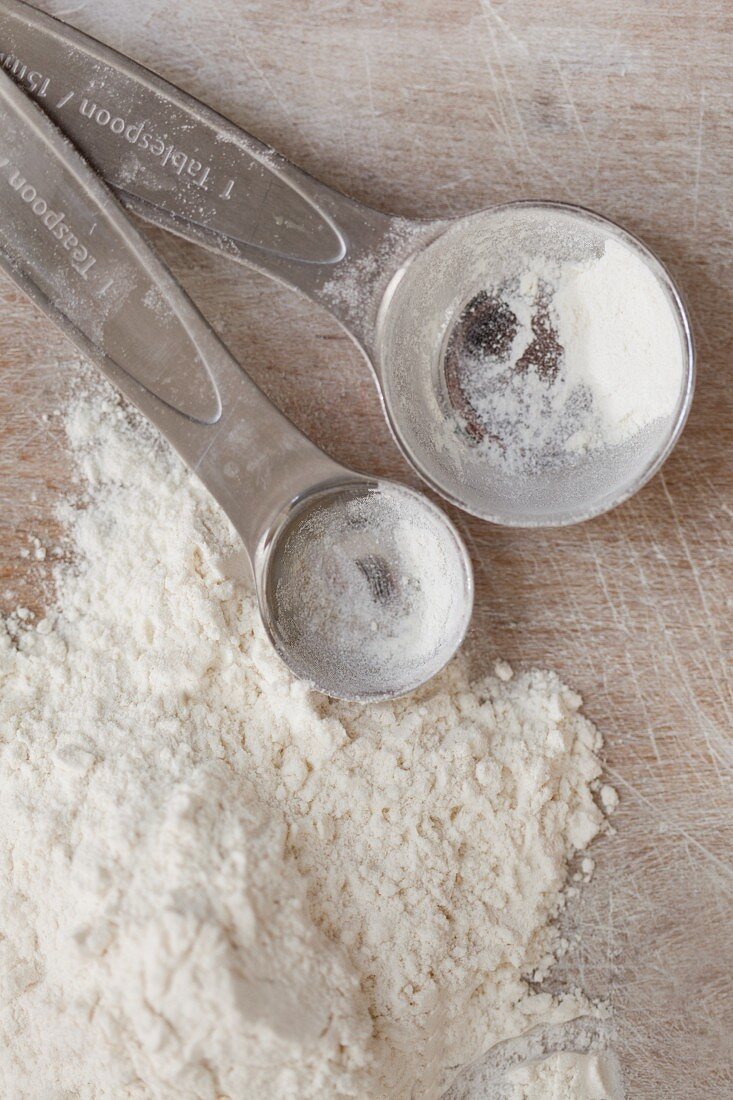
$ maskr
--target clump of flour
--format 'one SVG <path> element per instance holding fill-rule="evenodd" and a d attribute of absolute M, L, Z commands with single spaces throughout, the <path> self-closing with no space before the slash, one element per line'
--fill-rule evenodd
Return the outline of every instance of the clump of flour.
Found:
<path fill-rule="evenodd" d="M 491 272 L 491 286 L 475 295 L 450 333 L 446 347 L 445 370 L 448 398 L 475 444 L 509 473 L 533 472 L 575 460 L 584 453 L 625 444 L 654 421 L 672 416 L 679 400 L 683 373 L 682 348 L 678 326 L 663 288 L 646 263 L 629 248 L 607 238 L 598 254 L 582 260 L 550 260 L 540 252 L 513 261 L 523 272 L 502 280 L 499 272 Z"/>
<path fill-rule="evenodd" d="M 328 701 L 292 679 L 265 639 L 252 594 L 240 580 L 242 556 L 235 535 L 195 479 L 135 420 L 131 431 L 118 404 L 96 397 L 73 407 L 68 431 L 86 489 L 81 505 L 65 508 L 77 565 L 57 569 L 58 604 L 37 627 L 0 635 L 0 1092 L 19 1100 L 43 1097 L 284 1100 L 440 1097 L 461 1064 L 541 1021 L 562 1021 L 588 1008 L 570 996 L 558 1001 L 526 984 L 547 974 L 559 942 L 551 920 L 562 904 L 567 858 L 597 835 L 605 820 L 591 793 L 598 783 L 600 735 L 579 713 L 580 699 L 546 671 L 469 680 L 459 661 L 410 698 L 369 706 Z"/>
<path fill-rule="evenodd" d="M 556 1053 L 549 1057 L 514 1069 L 507 1074 L 507 1084 L 500 1100 L 565 1100 L 577 1097 L 583 1100 L 622 1100 L 624 1093 L 619 1066 L 616 1057 L 611 1052 L 593 1053 L 580 1053 L 569 1051 Z"/>

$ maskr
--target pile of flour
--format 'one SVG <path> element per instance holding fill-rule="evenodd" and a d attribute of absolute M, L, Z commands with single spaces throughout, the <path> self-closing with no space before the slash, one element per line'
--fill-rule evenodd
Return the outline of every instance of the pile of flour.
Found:
<path fill-rule="evenodd" d="M 491 460 L 513 475 L 560 466 L 587 452 L 617 447 L 629 442 L 652 423 L 672 416 L 679 400 L 683 377 L 683 349 L 678 324 L 666 292 L 651 269 L 635 252 L 614 240 L 605 239 L 598 254 L 582 260 L 551 260 L 540 252 L 512 259 L 512 267 L 522 265 L 521 275 L 502 276 L 500 256 L 487 274 L 488 291 L 472 300 L 447 346 L 446 373 L 452 405 L 467 423 L 470 435 Z"/>
<path fill-rule="evenodd" d="M 539 1022 L 562 1021 L 588 1008 L 571 995 L 559 1001 L 525 984 L 546 974 L 559 944 L 551 920 L 562 904 L 567 858 L 595 837 L 605 820 L 593 796 L 600 779 L 599 734 L 579 713 L 580 699 L 547 671 L 512 676 L 508 668 L 472 684 L 459 662 L 410 698 L 369 706 L 332 702 L 291 679 L 264 637 L 235 536 L 205 493 L 169 452 L 111 398 L 96 396 L 71 408 L 67 429 L 81 472 L 80 498 L 65 509 L 75 565 L 58 569 L 56 606 L 41 623 L 14 615 L 0 632 L 0 1095 L 15 1100 L 157 1098 L 168 1100 L 440 1097 L 462 1063 Z"/>

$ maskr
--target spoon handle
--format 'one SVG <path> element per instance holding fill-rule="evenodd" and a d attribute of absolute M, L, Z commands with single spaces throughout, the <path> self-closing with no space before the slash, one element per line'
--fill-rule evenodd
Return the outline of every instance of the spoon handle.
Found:
<path fill-rule="evenodd" d="M 100 369 L 161 431 L 225 509 L 252 554 L 274 515 L 288 502 L 319 483 L 343 477 L 343 470 L 304 436 L 272 404 L 234 360 L 167 269 L 141 237 L 111 193 L 65 137 L 8 76 L 0 72 L 0 266 Z"/>
<path fill-rule="evenodd" d="M 128 207 L 147 220 L 203 246 L 261 270 L 325 304 L 360 338 L 357 321 L 324 290 L 336 273 L 389 247 L 399 226 L 418 232 L 422 223 L 408 223 L 380 213 L 323 185 L 230 121 L 150 71 L 94 39 L 17 0 L 0 0 L 0 63 L 76 145 Z M 368 281 L 369 271 L 361 271 L 362 280 Z"/>

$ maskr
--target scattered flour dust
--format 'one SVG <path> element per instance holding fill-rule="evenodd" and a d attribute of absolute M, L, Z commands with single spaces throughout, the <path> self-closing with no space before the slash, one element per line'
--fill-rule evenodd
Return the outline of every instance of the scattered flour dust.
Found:
<path fill-rule="evenodd" d="M 532 991 L 524 979 L 545 976 L 560 942 L 551 920 L 562 904 L 567 858 L 595 837 L 605 821 L 592 793 L 598 787 L 600 734 L 579 714 L 580 699 L 551 673 L 500 674 L 470 684 L 459 661 L 410 698 L 368 706 L 329 701 L 294 681 L 269 648 L 241 570 L 236 538 L 202 488 L 146 429 L 108 397 L 94 396 L 71 407 L 67 426 L 85 490 L 64 508 L 77 564 L 57 569 L 57 607 L 35 627 L 12 620 L 0 633 L 0 1095 L 17 1100 L 128 1098 L 267 1098 L 438 1098 L 463 1062 L 540 1022 L 561 1022 L 589 1010 L 583 1000 Z"/>

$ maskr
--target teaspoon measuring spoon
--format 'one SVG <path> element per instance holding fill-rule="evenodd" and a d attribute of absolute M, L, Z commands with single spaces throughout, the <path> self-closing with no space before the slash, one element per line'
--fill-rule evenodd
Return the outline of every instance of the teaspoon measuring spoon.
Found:
<path fill-rule="evenodd" d="M 0 266 L 100 369 L 160 430 L 220 504 L 241 537 L 250 558 L 262 620 L 275 649 L 296 674 L 330 696 L 365 700 L 400 695 L 424 683 L 449 660 L 466 634 L 473 596 L 471 564 L 459 535 L 442 511 L 420 494 L 391 482 L 361 475 L 333 461 L 284 418 L 236 362 L 88 164 L 50 119 L 4 74 L 0 72 Z"/>
<path fill-rule="evenodd" d="M 370 363 L 393 434 L 405 457 L 437 492 L 474 515 L 507 525 L 550 526 L 576 522 L 607 510 L 629 497 L 662 465 L 682 430 L 692 398 L 694 367 L 689 321 L 679 295 L 664 267 L 638 239 L 606 219 L 578 207 L 548 202 L 510 203 L 451 221 L 413 221 L 386 215 L 324 186 L 224 117 L 123 55 L 17 0 L 0 0 L 0 45 L 3 66 L 58 124 L 116 191 L 125 205 L 152 223 L 266 273 L 326 307 L 338 319 Z M 679 340 L 680 382 L 675 408 L 632 445 L 608 454 L 603 448 L 569 468 L 521 478 L 504 476 L 490 465 L 465 426 L 465 412 L 451 382 L 445 351 L 452 333 L 462 336 L 467 308 L 487 293 L 485 262 L 499 247 L 563 261 L 569 241 L 580 259 L 600 250 L 608 238 L 623 246 L 649 270 L 661 290 L 669 325 Z"/>

